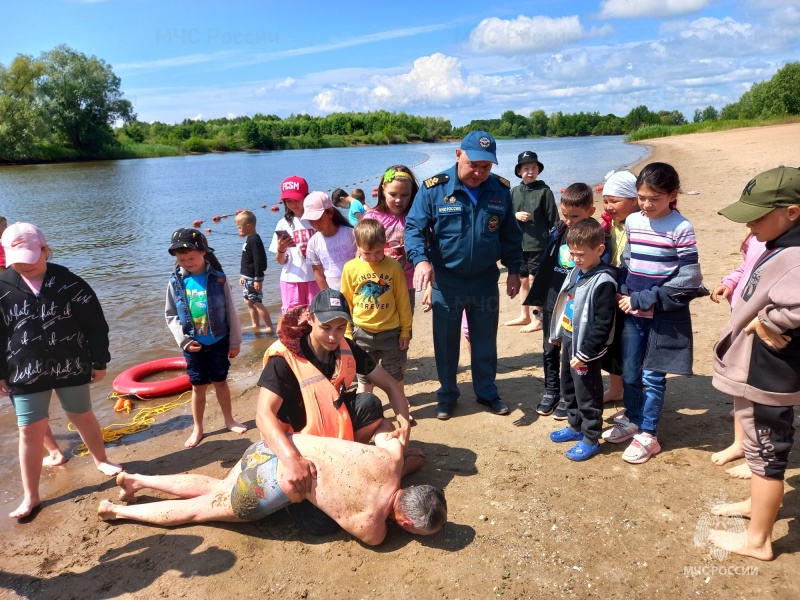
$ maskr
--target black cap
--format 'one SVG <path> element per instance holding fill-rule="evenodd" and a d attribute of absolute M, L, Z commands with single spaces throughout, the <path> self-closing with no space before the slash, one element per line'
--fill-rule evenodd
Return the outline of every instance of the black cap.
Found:
<path fill-rule="evenodd" d="M 319 292 L 314 298 L 310 307 L 310 311 L 319 322 L 326 323 L 338 318 L 342 318 L 348 321 L 352 321 L 349 305 L 343 294 L 337 290 L 329 288 Z"/>
<path fill-rule="evenodd" d="M 539 173 L 541 173 L 544 169 L 543 163 L 539 162 L 538 157 L 536 153 L 531 151 L 524 151 L 518 155 L 518 160 L 517 164 L 515 168 L 515 176 L 520 177 L 519 171 L 519 167 L 524 164 L 536 162 L 538 166 Z"/>
<path fill-rule="evenodd" d="M 175 231 L 172 235 L 171 244 L 168 251 L 171 255 L 175 255 L 175 251 L 183 248 L 191 250 L 197 250 L 206 252 L 210 250 L 205 237 L 202 233 L 195 229 L 191 228 L 182 228 Z"/>

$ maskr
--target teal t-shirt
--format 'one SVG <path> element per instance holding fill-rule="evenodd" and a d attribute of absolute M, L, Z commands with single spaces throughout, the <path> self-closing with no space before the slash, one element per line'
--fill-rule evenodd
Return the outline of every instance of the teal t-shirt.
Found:
<path fill-rule="evenodd" d="M 193 339 L 203 345 L 211 345 L 222 339 L 222 336 L 218 337 L 211 336 L 208 313 L 207 294 L 207 272 L 199 275 L 187 275 L 184 279 L 185 293 L 191 316 L 193 323 Z"/>

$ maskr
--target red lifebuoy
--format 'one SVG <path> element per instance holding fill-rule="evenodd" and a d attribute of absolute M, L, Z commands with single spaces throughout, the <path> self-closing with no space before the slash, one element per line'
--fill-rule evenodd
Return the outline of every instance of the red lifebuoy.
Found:
<path fill-rule="evenodd" d="M 115 378 L 112 385 L 114 391 L 119 394 L 135 394 L 143 398 L 153 398 L 162 396 L 178 394 L 191 389 L 191 384 L 186 373 L 173 378 L 161 381 L 154 381 L 142 382 L 142 378 L 167 370 L 186 370 L 186 362 L 182 355 L 170 358 L 160 359 L 139 364 L 124 371 Z"/>

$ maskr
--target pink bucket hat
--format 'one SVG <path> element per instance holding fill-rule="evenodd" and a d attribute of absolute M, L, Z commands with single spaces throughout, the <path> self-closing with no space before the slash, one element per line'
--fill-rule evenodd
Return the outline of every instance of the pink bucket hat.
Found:
<path fill-rule="evenodd" d="M 14 223 L 6 229 L 2 236 L 2 245 L 5 251 L 7 265 L 18 264 L 34 264 L 39 260 L 43 246 L 47 246 L 47 240 L 41 229 L 29 223 Z"/>

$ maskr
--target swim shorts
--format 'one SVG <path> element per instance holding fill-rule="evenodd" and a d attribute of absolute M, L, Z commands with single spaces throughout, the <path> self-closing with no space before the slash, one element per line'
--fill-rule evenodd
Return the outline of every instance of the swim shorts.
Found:
<path fill-rule="evenodd" d="M 251 279 L 244 278 L 243 291 L 243 297 L 244 299 L 253 303 L 259 304 L 263 302 L 263 292 L 255 290 L 255 281 Z"/>
<path fill-rule="evenodd" d="M 231 503 L 234 513 L 238 518 L 248 520 L 257 520 L 265 517 L 291 504 L 291 502 L 280 488 L 277 477 L 278 458 L 263 441 L 258 441 L 250 446 L 244 454 L 241 463 L 241 472 L 231 492 Z"/>

